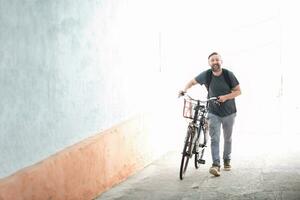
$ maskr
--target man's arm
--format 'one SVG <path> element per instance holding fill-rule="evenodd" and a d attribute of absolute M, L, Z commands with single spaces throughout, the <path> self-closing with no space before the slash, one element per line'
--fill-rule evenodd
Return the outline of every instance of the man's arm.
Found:
<path fill-rule="evenodd" d="M 232 90 L 231 93 L 224 95 L 218 97 L 218 101 L 220 102 L 224 102 L 228 100 L 232 99 L 240 95 L 241 95 L 241 90 L 239 85 L 235 86 Z"/>
<path fill-rule="evenodd" d="M 186 85 L 183 91 L 183 92 L 187 92 L 187 90 L 198 83 L 195 79 L 193 79 L 189 81 Z"/>
<path fill-rule="evenodd" d="M 188 89 L 197 84 L 198 82 L 194 79 L 193 79 L 188 82 L 183 90 L 180 90 L 178 95 L 179 97 L 184 95 L 184 93 L 186 93 Z"/>

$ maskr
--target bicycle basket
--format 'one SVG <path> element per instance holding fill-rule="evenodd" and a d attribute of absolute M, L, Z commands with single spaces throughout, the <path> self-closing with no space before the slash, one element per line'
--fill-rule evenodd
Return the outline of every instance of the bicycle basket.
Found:
<path fill-rule="evenodd" d="M 184 99 L 183 115 L 184 119 L 185 118 L 193 119 L 195 114 L 195 108 L 197 104 L 197 101 L 189 99 Z"/>

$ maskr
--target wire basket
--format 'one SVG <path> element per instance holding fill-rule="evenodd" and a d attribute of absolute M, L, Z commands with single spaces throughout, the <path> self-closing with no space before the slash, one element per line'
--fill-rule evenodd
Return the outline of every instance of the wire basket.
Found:
<path fill-rule="evenodd" d="M 197 104 L 197 101 L 190 99 L 184 99 L 183 115 L 184 118 L 193 119 L 195 114 L 195 108 Z"/>

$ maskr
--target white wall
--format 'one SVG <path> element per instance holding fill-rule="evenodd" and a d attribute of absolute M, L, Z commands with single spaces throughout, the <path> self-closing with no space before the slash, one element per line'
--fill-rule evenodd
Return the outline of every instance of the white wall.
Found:
<path fill-rule="evenodd" d="M 237 98 L 238 114 L 235 132 L 271 134 L 286 133 L 287 126 L 294 132 L 300 132 L 295 115 L 299 115 L 299 94 L 296 83 L 298 67 L 297 62 L 297 48 L 299 44 L 297 21 L 298 17 L 295 1 L 240 1 L 232 0 L 230 1 L 207 1 L 203 2 L 197 1 L 173 1 L 165 18 L 166 24 L 163 30 L 164 54 L 163 61 L 166 71 L 172 72 L 170 79 L 178 89 L 183 88 L 186 82 L 208 67 L 207 62 L 207 56 L 213 51 L 217 51 L 223 56 L 224 66 L 232 70 L 236 75 L 240 82 L 243 94 Z"/>

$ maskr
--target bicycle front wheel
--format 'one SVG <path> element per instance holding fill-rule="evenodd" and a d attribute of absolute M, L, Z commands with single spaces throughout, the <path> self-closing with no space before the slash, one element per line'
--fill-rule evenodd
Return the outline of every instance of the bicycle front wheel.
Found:
<path fill-rule="evenodd" d="M 204 153 L 206 145 L 206 136 L 202 127 L 199 127 L 198 132 L 199 130 L 198 138 L 199 136 L 198 141 L 196 145 L 198 145 L 197 148 L 198 149 L 195 154 L 194 165 L 195 163 L 195 168 L 198 169 L 200 164 L 205 164 L 205 160 L 203 160 Z"/>
<path fill-rule="evenodd" d="M 188 164 L 190 156 L 190 155 L 192 152 L 190 149 L 192 145 L 192 137 L 191 130 L 189 129 L 186 136 L 183 150 L 182 155 L 181 163 L 180 168 L 180 179 L 182 180 L 185 174 Z"/>

